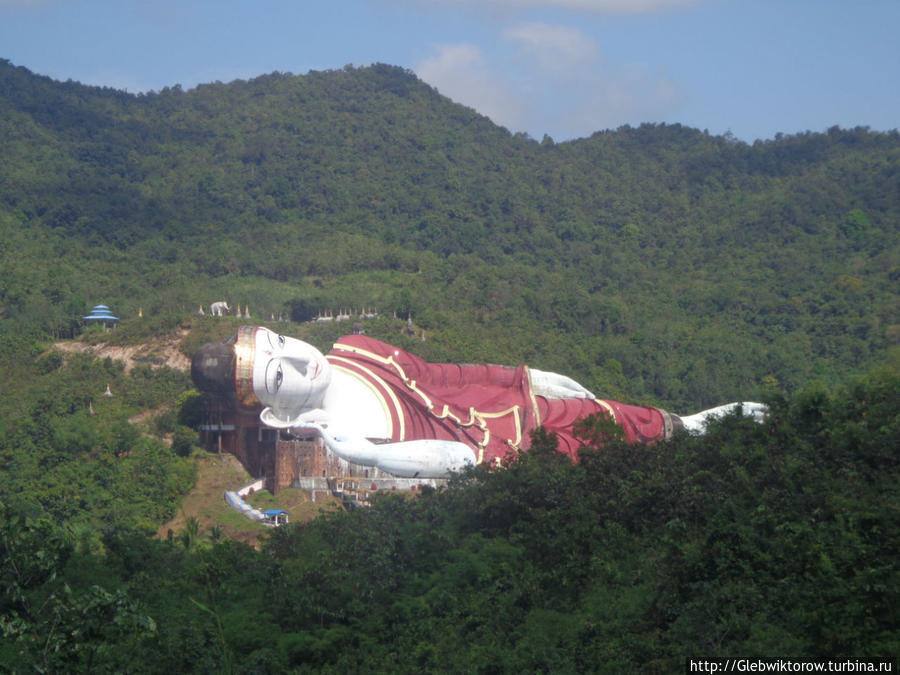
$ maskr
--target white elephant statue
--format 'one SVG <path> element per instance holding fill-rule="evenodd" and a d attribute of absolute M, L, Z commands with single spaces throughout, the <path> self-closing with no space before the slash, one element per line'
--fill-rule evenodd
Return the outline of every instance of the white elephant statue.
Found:
<path fill-rule="evenodd" d="M 221 301 L 215 302 L 210 305 L 210 315 L 215 316 L 223 316 L 231 312 L 231 309 L 227 303 L 228 302 Z"/>

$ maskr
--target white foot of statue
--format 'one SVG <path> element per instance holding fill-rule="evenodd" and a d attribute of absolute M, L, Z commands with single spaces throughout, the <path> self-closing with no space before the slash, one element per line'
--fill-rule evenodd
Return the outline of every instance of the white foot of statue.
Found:
<path fill-rule="evenodd" d="M 695 414 L 687 416 L 679 416 L 685 428 L 692 433 L 704 433 L 708 422 L 715 418 L 729 414 L 736 410 L 741 407 L 743 415 L 751 418 L 758 422 L 762 422 L 765 416 L 766 408 L 765 404 L 750 402 L 735 402 L 699 412 Z"/>

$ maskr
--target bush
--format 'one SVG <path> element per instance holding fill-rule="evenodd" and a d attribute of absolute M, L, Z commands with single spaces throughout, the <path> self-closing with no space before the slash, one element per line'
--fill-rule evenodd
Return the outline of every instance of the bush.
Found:
<path fill-rule="evenodd" d="M 55 371 L 63 364 L 63 356 L 58 352 L 52 351 L 37 361 L 37 367 L 39 375 L 45 375 Z"/>
<path fill-rule="evenodd" d="M 167 410 L 157 415 L 154 421 L 154 425 L 157 433 L 161 435 L 169 433 L 174 433 L 176 428 L 178 425 L 178 420 L 175 411 L 171 410 Z"/>
<path fill-rule="evenodd" d="M 199 441 L 199 434 L 195 430 L 183 425 L 177 425 L 174 432 L 172 446 L 173 451 L 178 455 L 182 457 L 186 457 L 190 455 L 194 446 L 198 445 Z"/>
<path fill-rule="evenodd" d="M 178 424 L 196 429 L 198 428 L 202 421 L 203 407 L 203 395 L 195 389 L 191 389 L 179 395 L 176 403 L 177 417 Z"/>

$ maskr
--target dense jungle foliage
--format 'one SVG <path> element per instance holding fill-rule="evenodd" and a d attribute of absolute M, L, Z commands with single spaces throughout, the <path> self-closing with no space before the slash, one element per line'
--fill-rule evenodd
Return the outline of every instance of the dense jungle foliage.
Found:
<path fill-rule="evenodd" d="M 832 386 L 880 361 L 900 339 L 898 227 L 900 220 L 900 134 L 836 128 L 747 144 L 676 125 L 627 127 L 562 144 L 515 135 L 439 95 L 408 71 L 385 65 L 294 75 L 276 73 L 248 80 L 138 95 L 53 80 L 0 61 L 0 331 L 70 336 L 91 304 L 108 304 L 122 317 L 186 312 L 219 299 L 250 308 L 255 317 L 285 315 L 304 320 L 316 312 L 368 308 L 413 319 L 430 339 L 421 349 L 429 359 L 530 365 L 568 374 L 606 396 L 688 412 L 752 395 L 766 378 L 791 393 L 816 380 Z"/>
<path fill-rule="evenodd" d="M 763 425 L 735 416 L 715 424 L 708 435 L 640 448 L 613 442 L 601 449 L 585 448 L 577 464 L 553 452 L 554 439 L 539 435 L 531 452 L 503 470 L 473 470 L 446 487 L 409 500 L 390 493 L 374 501 L 373 507 L 275 530 L 260 552 L 241 544 L 191 537 L 166 543 L 114 528 L 103 534 L 103 555 L 78 550 L 64 528 L 5 505 L 0 523 L 3 559 L 0 610 L 6 640 L 0 647 L 0 661 L 10 669 L 61 672 L 441 672 L 682 673 L 686 656 L 787 655 L 798 658 L 894 657 L 899 653 L 900 585 L 896 574 L 900 545 L 897 396 L 900 373 L 885 368 L 833 395 L 813 390 L 789 400 L 773 397 L 771 415 Z"/>
<path fill-rule="evenodd" d="M 0 666 L 15 672 L 263 672 L 430 671 L 671 672 L 689 655 L 896 656 L 898 484 L 900 133 L 838 128 L 746 144 L 676 125 L 627 127 L 566 143 L 514 134 L 442 97 L 407 71 L 386 65 L 169 89 L 144 95 L 56 82 L 0 60 L 0 615 Z M 189 377 L 153 363 L 126 371 L 119 362 L 52 348 L 84 331 L 80 317 L 99 302 L 124 319 L 115 331 L 86 330 L 85 342 L 131 345 L 189 330 L 185 351 L 233 332 L 239 319 L 201 320 L 191 315 L 216 299 L 249 309 L 254 317 L 326 349 L 349 325 L 307 322 L 321 312 L 376 310 L 365 331 L 435 361 L 522 363 L 571 375 L 602 396 L 687 413 L 738 398 L 766 400 L 773 412 L 762 426 L 736 416 L 717 424 L 709 435 L 638 449 L 613 442 L 572 464 L 552 456 L 548 437 L 504 472 L 473 471 L 446 488 L 409 501 L 385 495 L 370 509 L 277 530 L 259 551 L 189 527 L 167 542 L 148 537 L 173 515 L 194 480 Z M 399 332 L 410 316 L 417 335 Z"/>

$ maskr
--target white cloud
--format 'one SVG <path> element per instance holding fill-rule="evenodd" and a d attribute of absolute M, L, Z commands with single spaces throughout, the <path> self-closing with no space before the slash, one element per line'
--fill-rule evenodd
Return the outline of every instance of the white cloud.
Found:
<path fill-rule="evenodd" d="M 507 28 L 494 46 L 497 51 L 489 60 L 485 52 L 470 44 L 444 46 L 432 57 L 415 69 L 421 78 L 455 101 L 471 107 L 512 131 L 525 131 L 536 139 L 548 133 L 557 140 L 586 136 L 596 131 L 626 124 L 666 121 L 680 104 L 682 97 L 676 83 L 666 76 L 631 64 L 609 62 L 596 42 L 578 29 L 556 25 L 528 23 Z"/>
<path fill-rule="evenodd" d="M 555 72 L 594 61 L 599 57 L 599 52 L 594 42 L 578 30 L 564 26 L 536 23 L 527 23 L 506 29 L 502 34 L 505 39 L 519 45 L 523 57 L 533 60 L 540 68 L 549 72 Z"/>
<path fill-rule="evenodd" d="M 25 8 L 38 7 L 50 4 L 59 0 L 0 0 L 0 10 L 8 8 L 25 7 Z"/>
<path fill-rule="evenodd" d="M 470 44 L 457 44 L 438 46 L 436 55 L 424 61 L 414 69 L 419 77 L 436 88 L 440 93 L 489 117 L 496 123 L 516 130 L 521 129 L 525 121 L 521 113 L 522 102 L 520 97 L 507 82 L 493 72 L 480 49 Z"/>
<path fill-rule="evenodd" d="M 584 13 L 607 14 L 628 14 L 651 13 L 676 9 L 693 5 L 701 4 L 710 0 L 424 0 L 424 4 L 457 4 L 476 5 L 480 8 L 487 9 L 491 8 L 518 9 L 528 8 L 563 9 Z"/>
<path fill-rule="evenodd" d="M 620 69 L 583 74 L 578 87 L 579 95 L 571 101 L 569 106 L 559 109 L 545 121 L 553 127 L 572 130 L 576 136 L 584 136 L 599 130 L 618 127 L 623 124 L 635 124 L 664 121 L 671 117 L 671 113 L 681 104 L 683 96 L 675 83 L 663 75 L 650 73 L 634 66 L 624 66 Z"/>
<path fill-rule="evenodd" d="M 672 9 L 699 3 L 704 0 L 496 0 L 505 5 L 532 7 L 536 6 L 564 8 L 583 12 L 624 14 L 629 13 L 646 13 Z"/>

